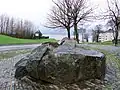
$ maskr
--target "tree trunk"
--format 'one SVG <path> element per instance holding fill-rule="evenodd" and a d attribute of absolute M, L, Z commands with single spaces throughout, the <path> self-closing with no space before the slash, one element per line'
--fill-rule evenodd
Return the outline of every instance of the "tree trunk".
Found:
<path fill-rule="evenodd" d="M 78 24 L 74 23 L 74 29 L 76 37 L 77 44 L 78 42 L 79 44 L 79 36 L 78 32 L 77 25 Z"/>
<path fill-rule="evenodd" d="M 115 46 L 117 46 L 118 42 L 118 30 L 116 30 L 115 32 L 115 36 L 114 43 L 115 41 Z"/>
<path fill-rule="evenodd" d="M 8 30 L 9 24 L 9 18 L 6 23 L 6 34 L 8 34 Z"/>
<path fill-rule="evenodd" d="M 84 42 L 84 36 L 82 31 L 82 42 Z"/>
<path fill-rule="evenodd" d="M 99 42 L 99 35 L 97 35 L 96 38 L 96 42 Z"/>
<path fill-rule="evenodd" d="M 86 42 L 88 42 L 89 41 L 87 37 Z"/>
<path fill-rule="evenodd" d="M 68 39 L 72 38 L 70 36 L 70 28 L 67 28 L 68 38 Z"/>
<path fill-rule="evenodd" d="M 1 25 L 1 34 L 3 34 L 3 25 Z"/>

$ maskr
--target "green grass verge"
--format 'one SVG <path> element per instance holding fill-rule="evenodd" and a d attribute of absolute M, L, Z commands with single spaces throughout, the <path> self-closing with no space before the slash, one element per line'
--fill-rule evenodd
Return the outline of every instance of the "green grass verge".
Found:
<path fill-rule="evenodd" d="M 0 43 L 1 45 L 4 44 L 2 45 L 7 44 L 34 44 L 48 42 L 57 42 L 57 40 L 53 39 L 36 39 L 38 40 L 34 39 L 35 40 L 29 39 L 23 39 L 15 38 L 3 35 L 0 35 Z"/>
<path fill-rule="evenodd" d="M 111 41 L 107 41 L 105 42 L 100 42 L 96 43 L 98 42 L 86 43 L 86 42 L 83 44 L 90 44 L 103 45 L 114 45 Z"/>
<path fill-rule="evenodd" d="M 107 41 L 103 42 L 97 42 L 99 43 L 95 42 L 91 43 L 83 42 L 85 43 L 79 43 L 82 44 L 89 44 L 102 45 L 110 45 L 114 46 L 115 45 L 111 42 L 113 41 Z M 116 46 L 120 46 L 120 42 L 119 44 Z"/>
<path fill-rule="evenodd" d="M 118 58 L 116 57 L 116 53 L 111 53 L 106 51 L 102 49 L 99 49 L 99 47 L 95 47 L 85 46 L 79 46 L 82 48 L 89 50 L 96 50 L 106 55 L 106 62 L 109 63 L 110 61 L 114 62 L 119 63 L 120 66 L 120 58 Z"/>

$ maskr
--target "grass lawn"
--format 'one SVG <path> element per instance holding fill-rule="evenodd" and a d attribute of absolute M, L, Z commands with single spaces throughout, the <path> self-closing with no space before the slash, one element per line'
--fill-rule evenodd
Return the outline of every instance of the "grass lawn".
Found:
<path fill-rule="evenodd" d="M 107 41 L 103 42 L 99 42 L 95 44 L 106 45 L 115 45 L 111 42 L 113 41 Z"/>
<path fill-rule="evenodd" d="M 6 59 L 13 57 L 20 54 L 24 54 L 28 53 L 32 51 L 32 49 L 28 49 L 24 50 L 18 50 L 8 51 L 0 52 L 0 61 Z"/>
<path fill-rule="evenodd" d="M 31 44 L 29 43 L 34 44 L 48 42 L 57 42 L 57 40 L 53 39 L 33 39 L 35 40 L 29 39 L 23 39 L 15 38 L 3 35 L 0 35 L 0 42 L 1 46 L 3 44 Z"/>
<path fill-rule="evenodd" d="M 97 42 L 99 43 L 95 42 L 91 43 L 86 43 L 86 42 L 82 44 L 90 44 L 103 45 L 110 45 L 114 46 L 115 45 L 111 42 L 113 41 L 107 41 L 103 42 Z M 119 44 L 116 46 L 120 46 L 120 42 Z"/>

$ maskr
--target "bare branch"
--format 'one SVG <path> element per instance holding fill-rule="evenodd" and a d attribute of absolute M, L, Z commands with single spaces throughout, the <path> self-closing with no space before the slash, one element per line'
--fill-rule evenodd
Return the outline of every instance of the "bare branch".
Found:
<path fill-rule="evenodd" d="M 113 31 L 114 35 L 115 45 L 117 45 L 118 41 L 117 43 L 118 37 L 119 32 L 118 34 L 118 32 L 120 24 L 120 8 L 117 6 L 120 6 L 118 1 L 117 0 L 113 0 L 115 1 L 111 2 L 111 6 L 109 0 L 107 0 L 108 5 L 108 9 L 109 15 L 108 14 L 109 19 L 113 22 L 114 26 L 113 24 L 114 27 L 111 27 L 114 29 L 114 33 Z M 114 7 L 114 8 L 113 9 L 113 7 Z"/>

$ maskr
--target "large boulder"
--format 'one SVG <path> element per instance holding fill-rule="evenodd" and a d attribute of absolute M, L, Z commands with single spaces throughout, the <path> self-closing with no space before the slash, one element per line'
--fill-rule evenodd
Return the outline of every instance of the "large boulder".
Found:
<path fill-rule="evenodd" d="M 105 76 L 105 55 L 97 51 L 91 50 L 86 50 L 82 48 L 80 48 L 75 45 L 72 46 L 68 44 L 64 44 L 54 49 L 52 47 L 52 50 L 49 46 L 43 45 L 42 45 L 35 49 L 31 54 L 26 57 L 29 59 L 22 59 L 22 61 L 16 64 L 16 71 L 15 75 L 20 75 L 18 74 L 22 72 L 18 72 L 19 67 L 21 67 L 26 71 L 24 75 L 21 75 L 24 76 L 27 74 L 27 75 L 36 80 L 42 80 L 42 81 L 54 84 L 67 83 L 72 83 L 84 80 L 93 79 L 98 79 L 103 80 Z M 21 78 L 21 76 L 16 76 L 18 77 L 16 78 Z M 23 67 L 22 63 L 23 65 L 24 63 L 24 69 Z"/>
<path fill-rule="evenodd" d="M 59 46 L 60 45 L 56 42 L 44 42 L 46 43 L 42 43 L 42 45 L 47 45 L 51 46 L 55 48 Z"/>
<path fill-rule="evenodd" d="M 45 44 L 40 46 L 39 46 L 33 50 L 30 54 L 23 58 L 15 64 L 16 71 L 15 72 L 15 78 L 20 79 L 28 74 L 28 70 L 26 70 L 26 68 L 27 64 L 33 62 L 37 64 L 38 63 L 39 63 L 42 58 L 47 51 L 49 49 L 47 47 L 49 46 Z M 34 66 L 30 66 L 33 68 L 34 68 Z"/>
<path fill-rule="evenodd" d="M 58 42 L 60 46 L 61 45 L 65 44 L 68 43 L 66 44 L 71 44 L 72 45 L 77 43 L 77 41 L 73 39 L 70 39 L 66 37 L 65 37 Z"/>

